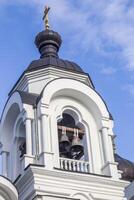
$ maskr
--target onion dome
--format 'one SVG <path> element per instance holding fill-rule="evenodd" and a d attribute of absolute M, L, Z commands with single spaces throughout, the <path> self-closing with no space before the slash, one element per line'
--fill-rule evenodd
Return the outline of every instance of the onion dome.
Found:
<path fill-rule="evenodd" d="M 61 36 L 58 33 L 48 29 L 45 29 L 47 30 L 41 32 L 37 35 L 35 39 L 35 43 L 41 55 L 41 58 L 44 58 L 50 56 L 58 57 L 58 52 L 62 42 Z"/>
<path fill-rule="evenodd" d="M 122 173 L 122 178 L 123 180 L 130 181 L 130 182 L 134 181 L 134 163 L 121 157 L 117 154 L 115 154 L 115 161 L 118 162 L 118 170 L 120 170 L 124 173 Z"/>
<path fill-rule="evenodd" d="M 38 49 L 40 53 L 40 59 L 38 60 L 33 61 L 27 69 L 26 71 L 36 70 L 41 68 L 54 67 L 73 71 L 77 72 L 81 72 L 84 73 L 82 69 L 76 64 L 73 62 L 60 59 L 59 60 L 58 52 L 62 42 L 61 36 L 56 32 L 52 30 L 50 30 L 48 12 L 49 14 L 50 7 L 47 7 L 46 5 L 44 12 L 43 19 L 45 27 L 45 30 L 41 32 L 38 34 L 37 35 L 35 39 L 35 44 Z"/>
<path fill-rule="evenodd" d="M 38 34 L 35 39 L 35 44 L 39 51 L 40 55 L 40 59 L 32 61 L 32 62 L 29 66 L 26 71 L 38 70 L 39 69 L 43 68 L 54 67 L 65 70 L 72 71 L 80 73 L 84 73 L 80 66 L 75 63 L 71 61 L 60 59 L 58 55 L 58 52 L 62 42 L 61 36 L 56 32 L 52 30 L 46 29 Z"/>

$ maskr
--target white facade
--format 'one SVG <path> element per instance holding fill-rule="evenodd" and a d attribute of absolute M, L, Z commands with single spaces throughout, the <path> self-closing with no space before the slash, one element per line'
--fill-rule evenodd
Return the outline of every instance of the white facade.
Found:
<path fill-rule="evenodd" d="M 114 160 L 112 141 L 113 137 L 113 122 L 110 117 L 109 112 L 103 100 L 94 89 L 91 82 L 86 74 L 82 74 L 71 72 L 65 72 L 64 70 L 56 69 L 52 66 L 47 69 L 26 73 L 17 84 L 12 92 L 3 112 L 1 123 L 0 136 L 0 140 L 2 144 L 1 149 L 1 153 L 3 161 L 2 171 L 3 175 L 14 181 L 19 193 L 19 200 L 30 200 L 35 199 L 42 200 L 53 199 L 57 200 L 62 199 L 69 199 L 92 200 L 96 199 L 105 200 L 125 200 L 124 189 L 129 183 L 120 179 L 120 171 L 117 170 L 117 164 Z M 85 129 L 84 142 L 84 160 L 76 160 L 59 157 L 59 147 L 57 123 L 59 119 L 62 119 L 64 113 L 71 115 L 74 119 L 76 125 L 80 125 Z M 24 102 L 20 94 L 17 90 L 21 90 L 29 93 L 33 93 L 37 95 L 41 94 L 36 101 L 36 106 L 26 102 Z M 21 144 L 26 145 L 26 151 L 22 157 L 20 155 L 20 148 Z"/>

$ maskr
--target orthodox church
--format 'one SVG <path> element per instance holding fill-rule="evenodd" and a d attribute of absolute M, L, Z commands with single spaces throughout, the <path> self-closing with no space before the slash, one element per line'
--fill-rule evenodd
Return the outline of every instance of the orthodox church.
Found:
<path fill-rule="evenodd" d="M 73 62 L 59 58 L 58 52 L 62 42 L 61 36 L 56 32 L 49 29 L 48 18 L 48 14 L 49 8 L 45 7 L 44 18 L 46 29 L 38 34 L 35 39 L 35 43 L 40 53 L 40 59 L 32 61 L 28 67 L 23 73 L 10 92 L 2 114 L 0 125 L 0 151 L 2 158 L 2 176 L 0 176 L 0 200 L 81 200 L 134 200 L 134 163 L 120 157 L 115 151 L 113 128 L 114 124 L 112 116 L 104 100 L 97 92 L 89 75 L 82 70 L 80 66 Z"/>

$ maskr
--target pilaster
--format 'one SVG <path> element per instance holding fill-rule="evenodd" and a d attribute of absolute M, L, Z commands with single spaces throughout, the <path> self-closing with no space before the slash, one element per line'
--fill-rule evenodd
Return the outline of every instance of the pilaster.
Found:
<path fill-rule="evenodd" d="M 53 159 L 52 144 L 51 145 L 52 140 L 51 136 L 50 121 L 50 115 L 49 117 L 50 113 L 49 106 L 41 104 L 40 114 L 41 130 L 41 137 L 42 145 L 40 157 L 40 164 L 46 165 L 45 166 L 46 168 L 51 169 L 53 168 Z"/>
<path fill-rule="evenodd" d="M 113 149 L 112 144 L 110 140 L 111 140 L 111 136 L 110 136 L 108 131 L 108 127 L 102 127 L 101 131 L 102 141 L 103 150 L 104 158 L 104 165 L 101 170 L 103 171 L 101 172 L 105 175 L 108 175 L 115 179 L 119 179 L 119 177 L 117 167 L 118 163 L 114 162 L 113 153 Z"/>
<path fill-rule="evenodd" d="M 2 175 L 6 177 L 8 176 L 7 171 L 8 173 L 8 155 L 9 153 L 5 151 L 3 151 L 1 152 L 2 158 Z"/>
<path fill-rule="evenodd" d="M 32 155 L 32 127 L 31 124 L 32 126 L 31 119 L 27 118 L 26 118 L 25 122 L 26 132 L 26 154 L 28 155 Z"/>
<path fill-rule="evenodd" d="M 32 123 L 34 119 L 34 114 L 33 110 L 31 106 L 25 106 L 26 109 L 23 114 L 23 120 L 25 125 L 26 141 L 26 154 L 21 158 L 22 170 L 26 168 L 29 164 L 33 164 L 34 162 L 35 155 L 34 157 L 33 152 L 33 138 L 32 138 L 33 136 Z"/>

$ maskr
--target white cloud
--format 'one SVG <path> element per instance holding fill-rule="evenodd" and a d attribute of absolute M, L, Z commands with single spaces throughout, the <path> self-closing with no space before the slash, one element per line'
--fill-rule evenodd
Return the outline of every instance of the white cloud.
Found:
<path fill-rule="evenodd" d="M 132 98 L 134 98 L 134 84 L 128 84 L 122 88 L 123 90 L 127 92 L 127 93 L 131 95 Z"/>
<path fill-rule="evenodd" d="M 117 70 L 111 67 L 104 67 L 101 69 L 101 73 L 107 75 L 114 75 L 112 74 L 116 73 Z"/>
<path fill-rule="evenodd" d="M 77 51 L 78 48 L 85 53 L 94 48 L 97 53 L 102 54 L 108 55 L 112 52 L 108 52 L 104 45 L 109 46 L 113 44 L 119 46 L 118 52 L 121 58 L 126 64 L 126 69 L 134 72 L 134 55 L 133 57 L 134 51 L 134 4 L 132 5 L 132 1 L 128 0 L 100 0 L 102 1 L 94 0 L 86 0 L 82 1 L 78 0 L 74 2 L 73 0 L 67 1 L 69 0 L 9 0 L 0 0 L 0 6 L 12 4 L 19 4 L 33 6 L 41 13 L 43 10 L 45 4 L 51 6 L 52 10 L 51 14 L 53 19 L 53 23 L 57 25 L 58 28 L 65 31 L 69 35 L 71 40 L 70 45 L 71 45 L 70 49 Z M 107 73 L 112 73 L 112 70 L 108 69 L 107 72 L 103 69 Z M 104 44 L 105 39 L 107 42 Z"/>

